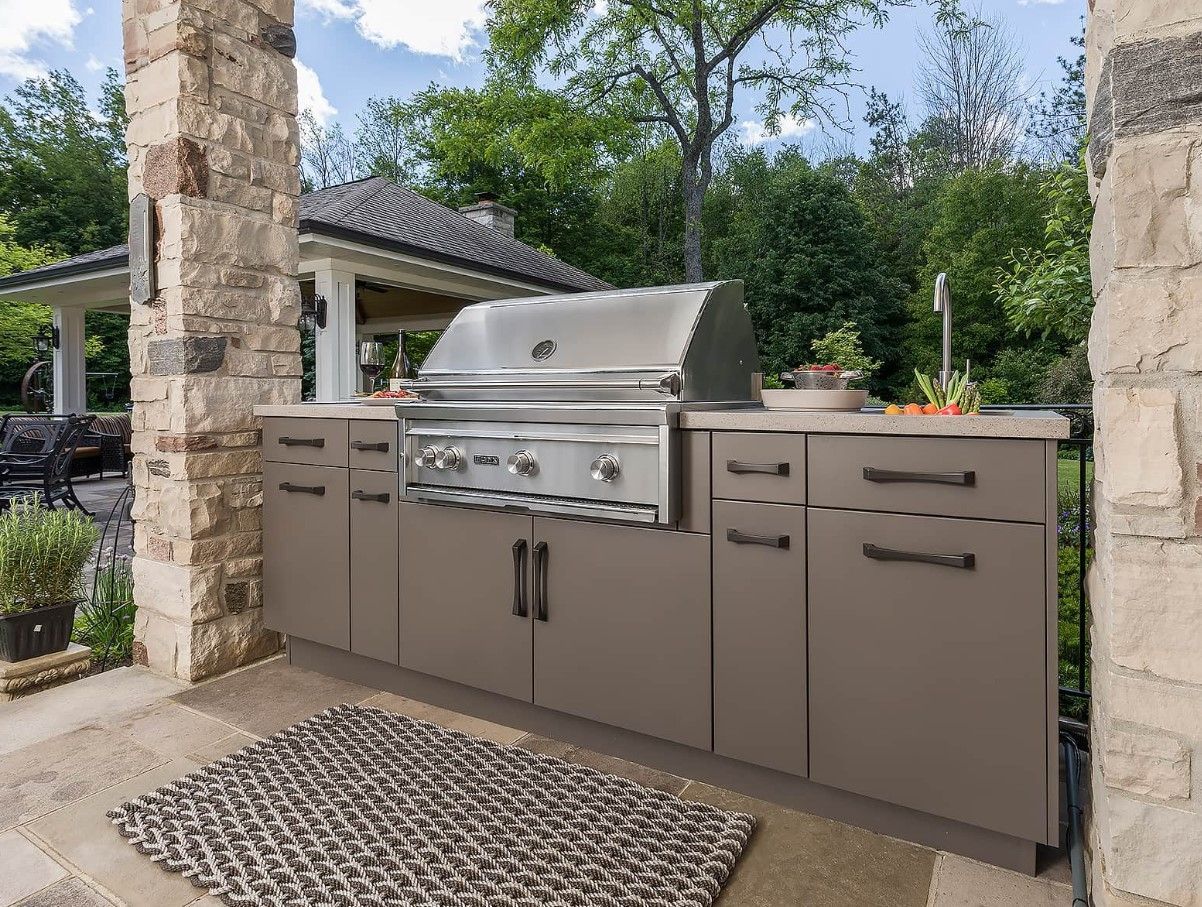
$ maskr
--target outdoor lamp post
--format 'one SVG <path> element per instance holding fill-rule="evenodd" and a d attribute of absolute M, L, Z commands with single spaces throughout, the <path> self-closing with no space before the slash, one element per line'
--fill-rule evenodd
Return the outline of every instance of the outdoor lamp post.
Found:
<path fill-rule="evenodd" d="M 325 329 L 326 325 L 327 302 L 324 296 L 316 295 L 311 297 L 302 297 L 299 321 L 298 326 L 302 332 L 311 333 L 317 328 Z"/>
<path fill-rule="evenodd" d="M 35 355 L 40 359 L 46 358 L 52 351 L 60 348 L 60 329 L 56 326 L 43 325 L 34 338 Z"/>

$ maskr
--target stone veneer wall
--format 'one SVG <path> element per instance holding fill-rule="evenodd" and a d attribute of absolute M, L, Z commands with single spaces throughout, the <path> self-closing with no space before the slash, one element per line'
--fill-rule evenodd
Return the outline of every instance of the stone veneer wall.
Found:
<path fill-rule="evenodd" d="M 158 226 L 156 249 L 158 293 L 149 305 L 133 305 L 129 333 L 134 411 L 136 659 L 156 670 L 192 681 L 278 650 L 280 635 L 263 628 L 261 613 L 261 432 L 251 408 L 258 403 L 298 403 L 300 386 L 297 202 L 299 192 L 296 70 L 293 61 L 267 44 L 267 34 L 289 33 L 294 0 L 123 0 L 130 197 L 144 191 L 155 201 Z"/>
<path fill-rule="evenodd" d="M 1087 89 L 1091 110 L 1090 165 L 1093 173 L 1096 208 L 1091 249 L 1096 306 L 1090 339 L 1097 422 L 1097 558 L 1089 581 L 1093 616 L 1093 811 L 1091 827 L 1095 903 L 1202 905 L 1202 773 L 1196 763 L 1202 750 L 1202 0 L 1091 0 L 1087 34 Z"/>

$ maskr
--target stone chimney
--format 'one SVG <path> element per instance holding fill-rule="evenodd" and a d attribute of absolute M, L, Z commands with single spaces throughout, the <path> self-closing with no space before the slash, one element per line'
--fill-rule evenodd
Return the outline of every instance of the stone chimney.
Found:
<path fill-rule="evenodd" d="M 459 212 L 468 219 L 502 233 L 511 238 L 515 236 L 515 219 L 517 211 L 499 203 L 497 194 L 489 192 L 476 193 L 476 203 L 458 208 Z"/>

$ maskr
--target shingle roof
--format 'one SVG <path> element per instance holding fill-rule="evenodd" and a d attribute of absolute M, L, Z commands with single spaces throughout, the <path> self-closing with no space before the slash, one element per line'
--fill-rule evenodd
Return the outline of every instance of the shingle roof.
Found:
<path fill-rule="evenodd" d="M 333 236 L 515 279 L 562 291 L 608 289 L 610 285 L 594 276 L 481 224 L 384 178 L 374 177 L 306 193 L 300 199 L 300 232 Z M 0 289 L 7 290 L 44 280 L 122 266 L 128 264 L 128 246 L 123 244 L 0 278 Z"/>

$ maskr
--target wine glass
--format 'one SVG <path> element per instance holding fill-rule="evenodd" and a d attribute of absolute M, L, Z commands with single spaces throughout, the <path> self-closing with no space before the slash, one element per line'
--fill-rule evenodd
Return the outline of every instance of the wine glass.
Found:
<path fill-rule="evenodd" d="M 359 359 L 359 367 L 361 371 L 369 380 L 369 393 L 376 391 L 376 380 L 385 368 L 384 349 L 382 342 L 372 341 L 365 341 L 360 344 Z"/>

